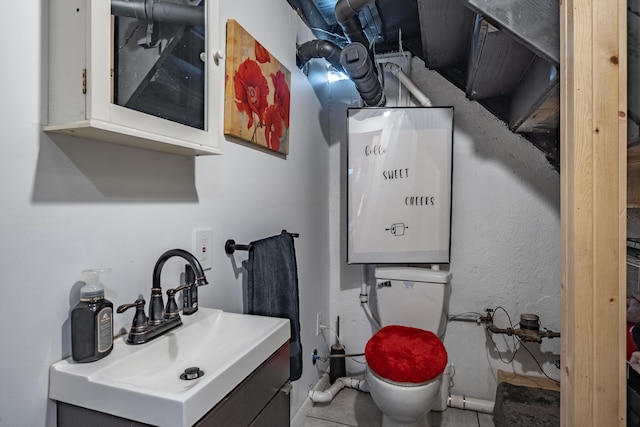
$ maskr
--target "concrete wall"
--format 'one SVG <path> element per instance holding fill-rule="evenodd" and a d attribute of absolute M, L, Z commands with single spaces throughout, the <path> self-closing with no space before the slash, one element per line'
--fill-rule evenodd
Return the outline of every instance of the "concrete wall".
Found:
<path fill-rule="evenodd" d="M 508 131 L 505 125 L 486 112 L 479 104 L 467 100 L 462 92 L 436 73 L 426 69 L 422 60 L 413 59 L 411 77 L 436 106 L 454 106 L 454 137 L 451 262 L 449 267 L 453 275 L 450 313 L 483 312 L 485 308 L 503 307 L 515 325 L 522 313 L 539 314 L 543 327 L 560 332 L 560 237 L 559 174 L 553 170 L 539 151 L 526 141 Z M 360 286 L 366 274 L 362 266 L 346 264 L 345 220 L 346 216 L 346 108 L 360 106 L 353 85 L 346 80 L 332 84 L 330 107 L 331 136 L 330 184 L 331 204 L 330 220 L 331 236 L 331 323 L 335 324 L 336 315 L 341 319 L 341 337 L 349 353 L 361 353 L 373 330 L 359 303 Z M 513 354 L 521 346 L 505 336 L 488 336 L 483 327 L 472 323 L 450 322 L 445 337 L 445 344 L 455 368 L 454 391 L 478 398 L 494 399 L 498 369 L 533 375 L 542 375 L 535 362 L 524 348 Z M 556 339 L 526 345 L 551 377 L 558 379 L 559 373 L 554 364 L 560 353 L 560 341 Z M 364 372 L 363 357 L 347 362 L 347 370 L 356 375 Z M 503 328 L 510 326 L 503 310 L 497 310 L 494 323 Z M 393 100 L 395 90 L 387 94 Z"/>
<path fill-rule="evenodd" d="M 277 0 L 221 0 L 219 30 L 223 35 L 225 19 L 234 17 L 292 72 L 290 156 L 284 159 L 229 140 L 216 130 L 224 155 L 194 158 L 177 156 L 70 138 L 53 139 L 41 130 L 47 119 L 47 0 L 29 0 L 5 5 L 7 19 L 0 32 L 5 43 L 0 79 L 0 202 L 0 281 L 4 303 L 1 313 L 0 376 L 0 426 L 55 426 L 55 405 L 47 399 L 49 364 L 70 355 L 69 326 L 70 292 L 82 269 L 111 266 L 112 272 L 104 277 L 107 297 L 116 305 L 131 302 L 141 295 L 148 299 L 153 266 L 159 255 L 169 248 L 192 248 L 192 230 L 205 227 L 213 228 L 213 269 L 207 273 L 211 284 L 199 291 L 201 305 L 236 312 L 242 311 L 241 285 L 246 251 L 228 257 L 222 249 L 227 238 L 244 243 L 281 232 L 283 228 L 301 235 L 296 241 L 299 274 L 302 343 L 305 350 L 325 345 L 315 334 L 315 318 L 317 311 L 329 312 L 329 215 L 329 149 L 318 119 L 323 109 L 310 82 L 295 66 L 295 43 L 311 37 L 287 3 Z M 308 386 L 320 378 L 305 356 L 303 377 L 293 385 L 292 414 L 303 404 Z M 163 285 L 177 285 L 182 262 L 169 261 L 163 271 Z M 115 315 L 116 329 L 129 326 L 132 314 Z M 220 99 L 213 104 L 220 109 L 224 100 Z"/>

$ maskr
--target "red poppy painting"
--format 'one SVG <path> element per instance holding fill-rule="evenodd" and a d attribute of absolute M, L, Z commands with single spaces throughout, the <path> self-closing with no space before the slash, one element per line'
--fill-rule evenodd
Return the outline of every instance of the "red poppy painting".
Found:
<path fill-rule="evenodd" d="M 224 133 L 287 156 L 289 148 L 290 72 L 244 29 L 234 20 L 228 20 L 227 25 L 227 41 L 224 128 Z"/>

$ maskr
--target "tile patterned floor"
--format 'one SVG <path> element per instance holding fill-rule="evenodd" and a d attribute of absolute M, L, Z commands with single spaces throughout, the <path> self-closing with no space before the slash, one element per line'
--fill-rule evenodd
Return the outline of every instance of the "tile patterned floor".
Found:
<path fill-rule="evenodd" d="M 345 388 L 338 393 L 331 403 L 323 404 L 314 404 L 303 422 L 302 427 L 343 427 L 347 426 L 362 427 L 381 427 L 381 415 L 371 398 L 370 394 L 351 389 Z M 456 409 L 449 408 L 443 412 L 434 412 L 430 414 L 432 427 L 494 427 L 492 415 Z"/>

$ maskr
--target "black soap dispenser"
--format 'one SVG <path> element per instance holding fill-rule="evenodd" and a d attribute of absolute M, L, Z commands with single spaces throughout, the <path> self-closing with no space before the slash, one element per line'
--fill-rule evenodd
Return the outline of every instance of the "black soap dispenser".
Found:
<path fill-rule="evenodd" d="M 85 284 L 80 291 L 80 301 L 71 311 L 71 331 L 72 357 L 74 361 L 83 363 L 96 361 L 106 356 L 113 350 L 113 304 L 104 297 L 104 289 L 100 281 L 100 273 L 107 270 L 86 270 L 82 272 L 82 277 Z"/>

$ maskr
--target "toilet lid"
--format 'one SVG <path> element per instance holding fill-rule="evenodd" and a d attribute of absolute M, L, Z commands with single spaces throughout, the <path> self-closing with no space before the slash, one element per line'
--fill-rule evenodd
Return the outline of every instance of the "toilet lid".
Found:
<path fill-rule="evenodd" d="M 369 368 L 379 376 L 395 382 L 406 383 L 422 383 L 432 380 L 443 372 L 446 366 L 448 358 L 445 347 L 434 333 L 422 329 L 397 325 L 391 325 L 381 328 L 367 343 L 365 349 L 365 357 Z"/>

